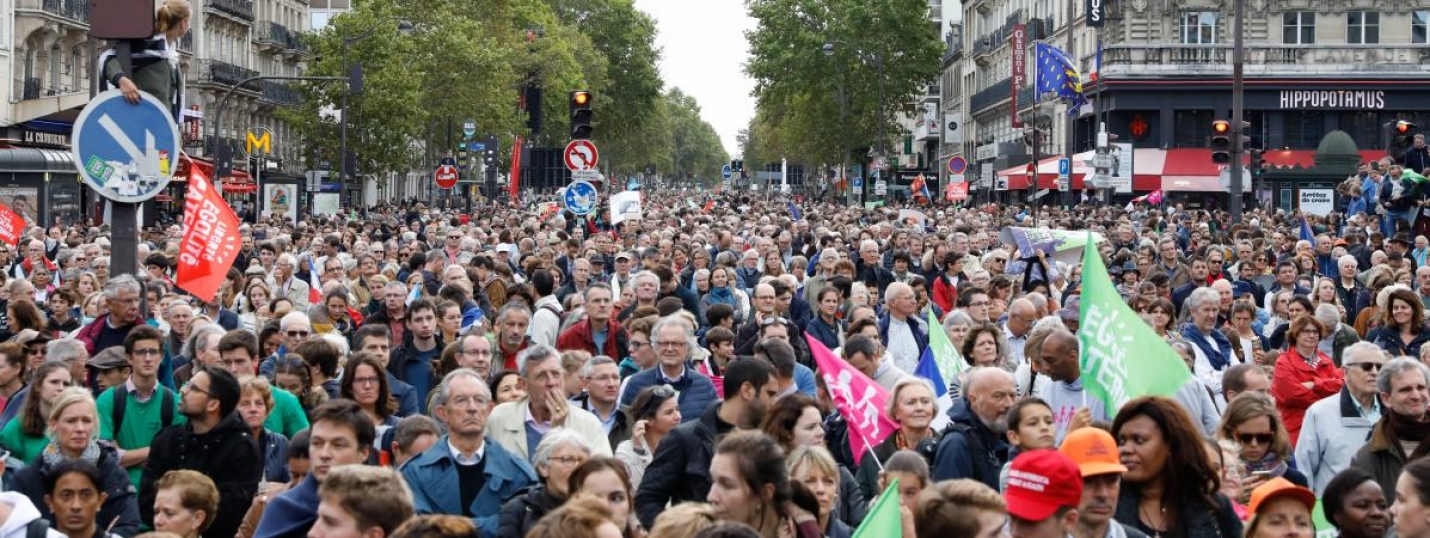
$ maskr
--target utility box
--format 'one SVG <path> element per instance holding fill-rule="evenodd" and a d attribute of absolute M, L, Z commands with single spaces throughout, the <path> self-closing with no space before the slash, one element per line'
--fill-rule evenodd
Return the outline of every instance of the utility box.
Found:
<path fill-rule="evenodd" d="M 155 33 L 155 20 L 156 4 L 154 0 L 90 0 L 90 36 L 101 39 L 143 39 L 153 37 Z"/>

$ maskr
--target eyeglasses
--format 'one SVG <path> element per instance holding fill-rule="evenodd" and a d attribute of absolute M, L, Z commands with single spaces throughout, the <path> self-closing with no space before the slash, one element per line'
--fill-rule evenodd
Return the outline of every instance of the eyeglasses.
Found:
<path fill-rule="evenodd" d="M 666 349 L 673 349 L 685 346 L 688 344 L 685 340 L 672 340 L 670 341 L 663 341 L 655 343 L 655 345 L 661 348 Z"/>
<path fill-rule="evenodd" d="M 44 348 L 40 347 L 30 347 L 26 349 L 26 353 L 30 355 L 41 355 L 45 352 Z"/>
<path fill-rule="evenodd" d="M 632 351 L 642 349 L 640 348 L 651 346 L 651 343 L 647 342 L 635 341 L 633 340 L 629 342 L 628 346 Z"/>
<path fill-rule="evenodd" d="M 375 377 L 353 377 L 353 385 L 373 385 L 379 383 L 379 378 Z"/>
<path fill-rule="evenodd" d="M 214 397 L 212 393 L 205 389 L 200 388 L 195 385 L 191 381 L 187 382 L 181 386 L 181 391 L 195 391 L 203 394 L 210 397 Z"/>
<path fill-rule="evenodd" d="M 291 338 L 306 338 L 310 335 L 310 331 L 300 331 L 290 330 L 285 332 L 286 335 Z"/>
<path fill-rule="evenodd" d="M 1264 433 L 1248 434 L 1244 433 L 1242 434 L 1237 434 L 1236 439 L 1243 445 L 1250 445 L 1254 444 L 1261 445 L 1269 445 L 1274 441 L 1275 437 L 1272 433 Z"/>
<path fill-rule="evenodd" d="M 1371 362 L 1360 362 L 1358 363 L 1349 364 L 1346 366 L 1353 366 L 1367 373 L 1380 370 L 1383 366 L 1382 364 Z"/>
<path fill-rule="evenodd" d="M 772 316 L 764 319 L 761 324 L 762 327 L 769 326 L 777 323 L 783 325 L 788 325 L 788 320 L 782 317 L 776 316 Z"/>
<path fill-rule="evenodd" d="M 465 349 L 460 351 L 463 355 L 472 356 L 491 356 L 494 354 L 488 349 Z"/>
<path fill-rule="evenodd" d="M 565 466 L 575 466 L 584 462 L 588 458 L 581 456 L 563 456 L 559 457 L 550 457 L 550 463 L 559 463 Z"/>
<path fill-rule="evenodd" d="M 134 349 L 131 353 L 131 355 L 142 357 L 145 356 L 158 356 L 162 354 L 162 351 L 159 349 Z"/>

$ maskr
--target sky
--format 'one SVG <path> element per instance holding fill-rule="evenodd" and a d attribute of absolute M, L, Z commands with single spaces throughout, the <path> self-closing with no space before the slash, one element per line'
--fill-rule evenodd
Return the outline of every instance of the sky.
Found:
<path fill-rule="evenodd" d="M 735 139 L 739 130 L 747 127 L 755 111 L 755 100 L 751 93 L 755 83 L 742 71 L 749 51 L 743 32 L 754 27 L 756 22 L 747 15 L 742 0 L 635 0 L 636 7 L 649 14 L 655 20 L 657 31 L 656 45 L 661 49 L 660 71 L 667 87 L 678 87 L 695 98 L 701 109 L 702 117 L 714 127 L 728 153 L 733 156 L 740 151 Z"/>

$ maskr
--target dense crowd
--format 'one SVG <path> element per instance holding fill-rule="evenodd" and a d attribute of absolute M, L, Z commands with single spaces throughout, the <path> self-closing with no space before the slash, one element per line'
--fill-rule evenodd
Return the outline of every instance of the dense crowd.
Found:
<path fill-rule="evenodd" d="M 110 233 L 105 227 L 34 227 L 17 246 L 0 248 L 0 447 L 7 451 L 0 495 L 0 536 L 324 537 L 849 537 L 867 520 L 874 536 L 1162 537 L 1312 536 L 1318 518 L 1348 537 L 1430 537 L 1430 427 L 1429 356 L 1430 243 L 1387 205 L 1363 205 L 1324 217 L 1257 210 L 1240 219 L 1178 205 L 1056 208 L 930 205 L 865 209 L 727 194 L 645 191 L 644 214 L 616 225 L 563 213 L 490 204 L 466 215 L 413 203 L 291 222 L 265 217 L 240 228 L 242 249 L 216 297 L 195 297 L 175 285 L 180 228 L 152 230 L 140 238 L 138 275 L 110 275 Z M 1176 394 L 1140 396 L 1113 410 L 1085 392 L 1080 364 L 1081 252 L 1020 248 L 1008 231 L 1031 227 L 1091 232 L 1121 298 L 1184 360 L 1190 379 Z M 856 430 L 838 408 L 815 356 L 827 349 L 888 394 L 881 416 L 898 428 L 859 454 L 850 449 Z M 958 372 L 936 387 L 919 368 L 927 348 L 947 336 Z M 882 519 L 881 497 L 899 517 Z"/>

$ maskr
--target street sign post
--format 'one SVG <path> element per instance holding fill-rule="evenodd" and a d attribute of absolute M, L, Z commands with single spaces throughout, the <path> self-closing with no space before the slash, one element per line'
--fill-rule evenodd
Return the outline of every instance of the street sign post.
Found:
<path fill-rule="evenodd" d="M 180 144 L 178 130 L 166 106 L 146 93 L 140 92 L 142 98 L 138 105 L 129 104 L 118 89 L 99 94 L 80 114 L 74 125 L 72 155 L 80 176 L 84 182 L 102 196 L 115 202 L 138 203 L 151 199 L 167 186 L 178 159 Z"/>
<path fill-rule="evenodd" d="M 599 153 L 595 144 L 589 140 L 572 140 L 566 147 L 563 153 L 563 162 L 570 171 L 582 170 L 594 170 L 599 160 Z"/>
<path fill-rule="evenodd" d="M 962 156 L 954 156 L 948 160 L 948 170 L 950 174 L 963 174 L 967 167 L 967 162 Z"/>
<path fill-rule="evenodd" d="M 598 191 L 592 184 L 584 181 L 575 181 L 565 189 L 563 200 L 565 207 L 574 214 L 580 216 L 588 215 L 594 212 L 598 205 Z"/>
<path fill-rule="evenodd" d="M 1059 177 L 1066 177 L 1070 176 L 1071 166 L 1071 160 L 1067 158 L 1060 158 L 1058 161 L 1058 173 Z"/>
<path fill-rule="evenodd" d="M 463 124 L 463 131 L 464 137 L 470 139 L 476 134 L 477 128 L 475 120 L 471 119 L 467 119 Z"/>
<path fill-rule="evenodd" d="M 730 165 L 726 164 L 727 165 L 722 166 L 721 173 L 723 179 L 728 180 L 733 176 L 733 171 Z"/>
<path fill-rule="evenodd" d="M 434 173 L 434 180 L 439 187 L 445 189 L 451 189 L 457 184 L 458 178 L 458 173 L 456 167 L 451 164 L 443 164 L 438 167 Z"/>

